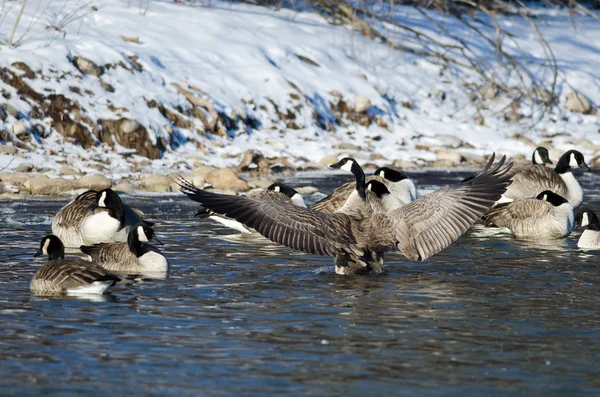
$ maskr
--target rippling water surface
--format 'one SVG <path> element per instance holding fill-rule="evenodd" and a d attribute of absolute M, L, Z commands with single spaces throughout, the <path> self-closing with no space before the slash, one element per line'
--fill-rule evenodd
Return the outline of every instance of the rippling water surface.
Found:
<path fill-rule="evenodd" d="M 33 297 L 29 291 L 29 282 L 40 263 L 32 257 L 54 214 L 66 201 L 0 202 L 0 256 L 3 268 L 0 274 L 0 395 L 70 394 L 237 395 L 332 395 L 459 396 L 548 395 L 600 395 L 600 277 L 598 256 L 577 252 L 575 238 L 543 245 L 531 245 L 478 228 L 441 253 L 423 263 L 409 262 L 397 253 L 386 256 L 386 272 L 376 276 L 335 276 L 330 258 L 300 254 L 258 238 L 243 238 L 212 222 L 193 218 L 196 205 L 182 196 L 174 195 L 158 197 L 124 197 L 125 202 L 137 206 L 157 220 L 156 230 L 173 269 L 167 280 L 142 279 L 112 288 L 112 293 L 97 299 Z M 427 190 L 457 181 L 466 174 L 429 172 L 414 174 L 417 184 Z M 295 185 L 315 184 L 326 192 L 341 182 L 339 177 L 318 178 L 307 176 L 288 180 Z M 587 201 L 600 211 L 595 175 L 586 174 L 582 179 Z"/>

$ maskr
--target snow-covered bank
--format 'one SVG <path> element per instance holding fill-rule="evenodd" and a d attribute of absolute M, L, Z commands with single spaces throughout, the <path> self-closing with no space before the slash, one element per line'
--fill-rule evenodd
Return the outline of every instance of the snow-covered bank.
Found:
<path fill-rule="evenodd" d="M 466 159 L 478 164 L 491 152 L 529 157 L 536 144 L 549 146 L 554 161 L 565 150 L 576 147 L 590 160 L 600 149 L 599 118 L 595 106 L 600 103 L 600 81 L 595 70 L 600 63 L 600 24 L 589 17 L 571 16 L 565 11 L 545 12 L 537 21 L 553 50 L 559 66 L 558 101 L 534 126 L 528 106 L 510 110 L 521 115 L 517 120 L 507 117 L 503 97 L 491 98 L 487 109 L 477 109 L 464 83 L 480 84 L 479 77 L 464 70 L 456 80 L 428 59 L 394 50 L 342 26 L 334 26 L 313 13 L 288 10 L 275 11 L 252 5 L 213 1 L 210 8 L 154 1 L 145 15 L 121 0 L 104 0 L 80 23 L 68 24 L 60 34 L 47 27 L 52 21 L 38 20 L 17 49 L 0 45 L 0 139 L 11 141 L 0 149 L 0 168 L 41 171 L 55 177 L 66 166 L 84 174 L 105 174 L 115 182 L 147 175 L 189 171 L 203 164 L 225 167 L 238 166 L 247 149 L 259 150 L 270 161 L 268 166 L 318 168 L 323 157 L 352 155 L 364 163 L 404 166 L 451 166 Z M 519 46 L 534 58 L 542 56 L 539 42 L 525 21 L 506 16 L 500 20 L 519 38 Z M 587 115 L 566 110 L 566 97 L 576 90 L 592 101 Z M 403 8 L 407 22 L 419 26 L 427 23 L 409 8 Z M 18 7 L 12 7 L 0 31 L 5 36 Z M 49 16 L 64 13 L 61 2 L 54 2 L 46 11 Z M 25 10 L 23 27 L 36 19 L 34 6 Z M 431 13 L 440 23 L 457 30 L 447 15 Z M 137 42 L 123 40 L 121 36 L 138 37 Z"/>

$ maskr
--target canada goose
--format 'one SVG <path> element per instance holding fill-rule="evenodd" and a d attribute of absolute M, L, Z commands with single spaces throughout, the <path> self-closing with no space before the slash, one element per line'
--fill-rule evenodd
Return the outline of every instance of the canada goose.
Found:
<path fill-rule="evenodd" d="M 586 227 L 579 239 L 577 246 L 584 250 L 600 250 L 600 221 L 595 213 L 590 208 L 584 208 L 578 212 L 576 219 L 576 226 Z"/>
<path fill-rule="evenodd" d="M 48 262 L 41 266 L 35 274 L 30 284 L 30 290 L 34 293 L 40 295 L 50 295 L 66 293 L 70 295 L 85 294 L 102 294 L 121 279 L 100 266 L 80 259 L 64 259 L 64 246 L 60 239 L 53 235 L 48 235 L 42 239 L 39 250 L 34 256 L 48 255 Z"/>
<path fill-rule="evenodd" d="M 404 202 L 390 192 L 385 184 L 380 182 L 377 180 L 369 180 L 366 184 L 367 199 L 372 209 L 373 213 L 386 213 L 397 209 L 403 206 Z"/>
<path fill-rule="evenodd" d="M 448 246 L 466 231 L 504 192 L 509 182 L 508 174 L 511 164 L 504 166 L 505 156 L 493 167 L 494 155 L 481 172 L 460 183 L 423 196 L 411 203 L 388 213 L 373 214 L 367 199 L 364 174 L 354 159 L 345 158 L 330 167 L 350 171 L 357 177 L 355 189 L 338 212 L 326 213 L 299 207 L 286 202 L 278 202 L 240 196 L 229 196 L 203 191 L 181 177 L 177 181 L 182 188 L 182 192 L 190 198 L 217 213 L 223 214 L 257 230 L 261 235 L 296 250 L 313 254 L 336 256 L 336 273 L 345 274 L 358 273 L 381 269 L 383 262 L 381 254 L 396 247 L 409 259 L 423 261 Z"/>
<path fill-rule="evenodd" d="M 298 206 L 306 208 L 306 205 L 301 194 L 291 187 L 280 182 L 275 182 L 269 186 L 266 190 L 251 193 L 247 196 L 266 200 L 283 201 L 288 201 Z M 233 219 L 216 213 L 210 210 L 203 208 L 201 208 L 196 215 L 202 217 L 202 218 L 207 217 L 228 227 L 246 234 L 255 233 L 253 229 L 247 227 Z"/>
<path fill-rule="evenodd" d="M 569 235 L 573 228 L 574 224 L 573 208 L 566 199 L 549 190 L 541 192 L 536 198 L 517 199 L 511 202 L 501 204 L 490 210 L 484 218 L 490 225 L 508 228 L 518 239 L 556 239 L 563 238 Z"/>
<path fill-rule="evenodd" d="M 541 191 L 550 190 L 567 199 L 573 208 L 577 207 L 583 200 L 583 191 L 570 169 L 580 167 L 587 171 L 591 171 L 585 162 L 584 157 L 579 151 L 573 150 L 569 150 L 561 156 L 554 170 L 542 165 L 532 165 L 516 173 L 512 178 L 512 182 L 505 193 L 499 201 L 499 203 L 508 202 L 518 199 L 531 198 L 536 197 Z"/>
<path fill-rule="evenodd" d="M 91 257 L 93 263 L 97 264 L 108 270 L 118 273 L 138 274 L 149 273 L 167 273 L 169 268 L 168 260 L 153 246 L 146 243 L 153 239 L 160 243 L 155 237 L 153 229 L 149 226 L 143 223 L 139 223 L 130 230 L 127 243 L 122 242 L 98 244 L 91 246 L 80 246 L 81 251 Z"/>
<path fill-rule="evenodd" d="M 77 248 L 82 245 L 116 241 L 127 241 L 128 227 L 142 221 L 141 216 L 135 210 L 123 204 L 119 196 L 111 188 L 100 191 L 89 190 L 81 194 L 58 211 L 52 222 L 52 231 L 68 248 Z M 143 221 L 150 225 L 150 222 Z"/>
<path fill-rule="evenodd" d="M 414 184 L 405 174 L 387 167 L 383 167 L 376 170 L 374 174 L 366 178 L 366 182 L 373 180 L 383 183 L 393 195 L 400 199 L 404 204 L 408 203 L 416 199 L 416 189 Z M 326 197 L 315 203 L 310 207 L 314 210 L 327 213 L 335 212 L 341 208 L 355 188 L 356 183 L 353 181 L 344 184 L 336 189 Z"/>

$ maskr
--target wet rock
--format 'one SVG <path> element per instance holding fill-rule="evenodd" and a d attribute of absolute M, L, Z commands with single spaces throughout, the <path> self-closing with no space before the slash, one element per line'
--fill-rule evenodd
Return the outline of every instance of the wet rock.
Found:
<path fill-rule="evenodd" d="M 14 154 L 16 153 L 16 149 L 14 146 L 10 145 L 0 145 L 0 154 Z"/>
<path fill-rule="evenodd" d="M 83 73 L 88 75 L 97 76 L 101 76 L 104 72 L 104 68 L 95 64 L 95 63 L 90 60 L 80 57 L 75 57 L 73 60 L 75 66 Z"/>
<path fill-rule="evenodd" d="M 134 189 L 129 183 L 124 181 L 121 181 L 116 185 L 111 188 L 116 192 L 127 194 L 132 194 L 134 193 Z"/>
<path fill-rule="evenodd" d="M 452 164 L 459 164 L 465 161 L 465 159 L 460 153 L 453 150 L 440 150 L 436 152 L 436 160 L 439 161 L 446 161 L 451 163 Z"/>
<path fill-rule="evenodd" d="M 38 176 L 25 181 L 24 186 L 31 194 L 48 195 L 57 195 L 77 188 L 76 181 L 59 178 L 50 178 L 46 176 Z"/>
<path fill-rule="evenodd" d="M 370 99 L 364 96 L 360 95 L 356 95 L 354 99 L 354 111 L 358 113 L 364 113 L 370 109 L 372 105 Z"/>
<path fill-rule="evenodd" d="M 173 186 L 176 185 L 171 177 L 162 175 L 148 175 L 141 178 L 142 183 L 145 189 L 150 192 L 157 192 L 161 193 L 174 191 Z"/>
<path fill-rule="evenodd" d="M 590 112 L 592 108 L 590 103 L 588 99 L 582 94 L 574 91 L 567 95 L 566 100 L 566 106 L 570 111 L 578 113 L 586 114 Z"/>
<path fill-rule="evenodd" d="M 81 172 L 78 168 L 74 167 L 70 167 L 65 165 L 61 167 L 59 171 L 59 174 L 63 176 L 74 176 L 81 175 Z"/>
<path fill-rule="evenodd" d="M 16 172 L 20 172 L 25 173 L 31 172 L 34 168 L 34 167 L 32 164 L 28 163 L 22 163 L 12 169 Z"/>
<path fill-rule="evenodd" d="M 79 179 L 74 180 L 75 184 L 75 188 L 82 188 L 90 190 L 101 190 L 109 188 L 112 186 L 112 181 L 106 177 L 102 175 L 89 175 L 83 177 Z"/>
<path fill-rule="evenodd" d="M 299 193 L 303 195 L 308 195 L 313 194 L 319 191 L 316 187 L 310 186 L 305 186 L 301 187 L 296 187 L 295 190 Z"/>
<path fill-rule="evenodd" d="M 238 192 L 242 191 L 246 191 L 250 188 L 247 182 L 241 179 L 230 169 L 226 168 L 222 168 L 209 172 L 206 176 L 205 182 L 211 184 L 215 189 L 233 191 Z"/>

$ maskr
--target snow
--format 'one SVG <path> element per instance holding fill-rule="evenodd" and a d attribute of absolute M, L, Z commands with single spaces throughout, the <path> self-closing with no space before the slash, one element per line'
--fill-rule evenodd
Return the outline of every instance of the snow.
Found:
<path fill-rule="evenodd" d="M 24 41 L 16 48 L 0 46 L 0 68 L 21 60 L 46 77 L 26 80 L 37 92 L 62 94 L 80 104 L 83 112 L 93 121 L 125 117 L 136 119 L 148 129 L 152 142 L 160 138 L 172 143 L 161 160 L 146 161 L 123 148 L 114 149 L 102 144 L 87 150 L 70 143 L 55 131 L 46 139 L 31 142 L 33 148 L 8 166 L 9 170 L 25 162 L 57 171 L 65 161 L 87 173 L 109 173 L 113 179 L 129 178 L 140 173 L 166 173 L 193 167 L 195 161 L 217 166 L 235 166 L 247 149 L 258 149 L 267 157 L 286 156 L 294 165 L 318 161 L 326 155 L 355 156 L 360 161 L 383 165 L 399 159 L 422 163 L 436 159 L 435 150 L 446 147 L 449 134 L 470 145 L 455 150 L 480 155 L 495 153 L 530 157 L 533 147 L 524 140 L 548 146 L 556 154 L 575 147 L 589 157 L 596 154 L 596 145 L 600 145 L 599 116 L 576 114 L 564 109 L 564 98 L 572 89 L 585 94 L 594 105 L 600 104 L 600 81 L 596 74 L 600 59 L 600 24 L 589 16 L 571 15 L 561 9 L 536 9 L 536 21 L 552 48 L 559 70 L 557 85 L 558 105 L 542 115 L 539 111 L 517 122 L 506 121 L 501 110 L 508 103 L 502 98 L 491 100 L 489 107 L 481 112 L 484 124 L 480 126 L 479 114 L 465 87 L 466 83 L 481 84 L 480 78 L 471 71 L 459 68 L 453 73 L 440 73 L 440 66 L 420 56 L 397 51 L 342 26 L 334 26 L 310 11 L 278 10 L 226 1 L 212 1 L 210 7 L 191 6 L 165 1 L 152 1 L 146 15 L 137 7 L 120 0 L 93 1 L 98 10 L 64 28 L 65 36 L 46 28 L 59 16 L 81 6 L 75 2 L 47 2 L 42 17 L 33 0 L 26 10 L 17 37 L 26 32 Z M 219 112 L 251 115 L 261 123 L 259 129 L 229 131 L 230 136 L 204 135 L 201 120 L 193 118 L 194 128 L 176 128 L 156 109 L 149 108 L 147 102 L 153 100 L 172 110 L 190 108 L 188 101 L 173 88 L 174 83 L 206 92 Z M 390 131 L 373 123 L 367 128 L 354 123 L 327 132 L 317 126 L 312 115 L 316 110 L 326 121 L 335 118 L 329 107 L 340 96 L 352 107 L 356 94 L 368 98 L 373 106 L 369 112 L 385 121 Z M 526 62 L 540 63 L 545 54 L 538 38 L 525 20 L 507 16 L 500 19 L 502 26 L 515 35 L 516 43 L 506 44 L 513 55 Z M 144 69 L 140 74 L 120 67 L 107 69 L 101 77 L 82 75 L 69 60 L 76 56 L 87 58 L 99 65 L 115 65 L 121 62 L 130 66 L 129 55 L 135 55 Z M 480 37 L 474 36 L 450 16 L 428 11 L 426 15 L 468 42 L 482 56 L 491 57 Z M 396 7 L 395 16 L 410 26 L 425 29 L 434 37 L 445 39 L 425 17 L 410 7 Z M 0 96 L 0 104 L 8 103 L 24 115 L 33 109 L 29 101 L 20 99 L 15 89 L 0 81 L 0 89 L 12 94 L 10 99 Z M 9 1 L 8 15 L 0 27 L 0 39 L 6 42 L 19 5 Z M 281 112 L 294 111 L 299 129 L 289 129 L 275 115 L 275 104 Z M 21 121 L 29 128 L 36 124 L 47 125 L 47 121 L 26 117 Z M 16 119 L 10 115 L 0 128 L 11 131 Z M 139 36 L 139 44 L 121 40 L 120 35 Z M 0 168 L 5 167 L 13 156 L 0 154 Z M 115 93 L 104 91 L 101 81 L 114 86 Z M 540 73 L 537 77 L 549 85 L 551 76 Z M 340 144 L 353 144 L 361 149 L 340 149 Z M 171 142 L 170 128 L 175 130 L 180 139 Z M 515 77 L 508 75 L 499 77 L 509 84 Z M 304 62 L 299 56 L 309 58 L 319 66 Z M 519 110 L 526 114 L 530 108 L 524 103 Z M 526 139 L 512 139 L 518 133 Z M 401 105 L 408 101 L 414 109 Z M 32 30 L 24 32 L 33 20 Z"/>

